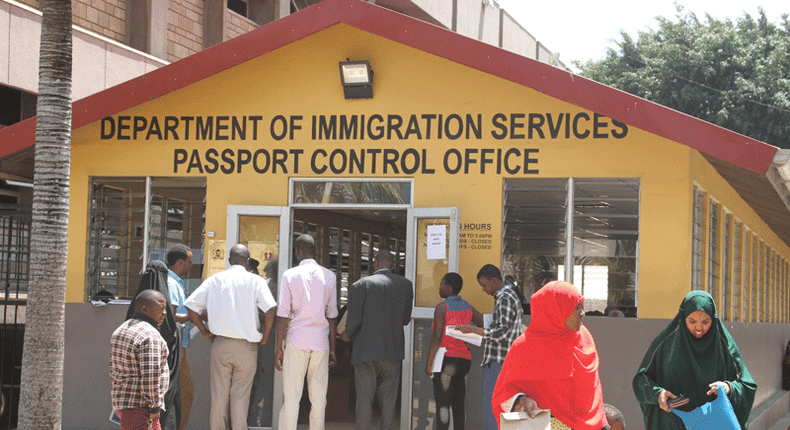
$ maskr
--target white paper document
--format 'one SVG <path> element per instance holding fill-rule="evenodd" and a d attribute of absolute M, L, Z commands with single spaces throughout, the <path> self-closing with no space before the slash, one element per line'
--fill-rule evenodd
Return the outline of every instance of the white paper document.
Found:
<path fill-rule="evenodd" d="M 534 418 L 530 418 L 526 412 L 512 412 L 502 413 L 500 417 L 501 430 L 551 430 L 551 417 L 550 410 L 544 409 L 537 413 Z"/>
<path fill-rule="evenodd" d="M 447 326 L 445 334 L 454 338 L 459 339 L 465 342 L 479 346 L 482 344 L 482 336 L 475 333 L 463 333 L 455 328 L 455 326 Z"/>
<path fill-rule="evenodd" d="M 446 247 L 447 225 L 429 225 L 427 228 L 427 260 L 444 260 L 446 257 Z"/>
<path fill-rule="evenodd" d="M 493 314 L 485 314 L 483 315 L 484 321 L 483 319 L 484 325 L 483 323 L 484 328 L 490 328 L 491 324 L 493 320 Z"/>
<path fill-rule="evenodd" d="M 442 369 L 443 359 L 445 355 L 446 351 L 446 347 L 440 347 L 437 351 L 434 358 L 433 364 L 433 368 L 432 372 L 435 373 L 440 373 Z"/>

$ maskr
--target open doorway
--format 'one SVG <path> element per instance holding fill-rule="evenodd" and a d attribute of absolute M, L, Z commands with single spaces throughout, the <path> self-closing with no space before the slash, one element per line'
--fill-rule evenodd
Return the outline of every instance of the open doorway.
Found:
<path fill-rule="evenodd" d="M 293 213 L 292 235 L 294 240 L 299 234 L 308 233 L 314 237 L 316 244 L 316 261 L 331 270 L 337 275 L 338 306 L 341 317 L 345 309 L 348 287 L 361 278 L 373 273 L 373 259 L 376 253 L 385 248 L 397 256 L 394 273 L 406 276 L 406 246 L 407 210 L 355 209 L 295 209 Z M 339 338 L 336 345 L 337 364 L 330 370 L 326 416 L 326 429 L 331 430 L 354 429 L 355 405 L 354 371 L 350 361 L 352 345 Z M 310 405 L 306 387 L 300 404 L 299 429 L 307 428 Z M 374 403 L 374 428 L 378 425 L 380 407 Z M 400 416 L 398 404 L 395 416 Z"/>

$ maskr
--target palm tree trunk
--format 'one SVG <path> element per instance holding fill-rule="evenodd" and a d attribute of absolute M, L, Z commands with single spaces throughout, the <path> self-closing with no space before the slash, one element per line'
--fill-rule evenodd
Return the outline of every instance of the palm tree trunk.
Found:
<path fill-rule="evenodd" d="M 62 412 L 64 345 L 64 319 L 66 280 L 66 265 L 68 245 L 69 186 L 71 122 L 72 16 L 70 0 L 42 0 L 40 4 L 43 11 L 39 71 L 39 93 L 37 107 L 33 205 L 30 252 L 30 271 L 23 356 L 19 418 L 19 430 L 37 430 L 60 429 Z"/>

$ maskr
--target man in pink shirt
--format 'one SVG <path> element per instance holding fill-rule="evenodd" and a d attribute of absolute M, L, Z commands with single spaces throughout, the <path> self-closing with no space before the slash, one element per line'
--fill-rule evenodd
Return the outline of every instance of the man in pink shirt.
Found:
<path fill-rule="evenodd" d="M 279 430 L 296 430 L 302 388 L 306 376 L 311 406 L 309 430 L 324 430 L 324 424 L 329 368 L 334 362 L 337 308 L 337 294 L 336 277 L 333 272 L 319 265 L 315 260 L 315 241 L 309 234 L 303 234 L 295 240 L 295 252 L 299 265 L 288 270 L 282 275 L 277 316 L 277 337 L 275 367 L 283 373 L 284 402 L 279 415 Z"/>

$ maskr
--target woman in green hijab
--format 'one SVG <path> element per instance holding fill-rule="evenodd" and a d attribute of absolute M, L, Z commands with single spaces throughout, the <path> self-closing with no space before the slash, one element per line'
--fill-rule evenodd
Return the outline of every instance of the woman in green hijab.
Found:
<path fill-rule="evenodd" d="M 633 381 L 633 389 L 642 409 L 647 430 L 685 430 L 682 420 L 670 411 L 669 402 L 682 395 L 690 400 L 676 409 L 690 411 L 712 400 L 719 390 L 713 386 L 715 382 L 723 382 L 728 396 L 742 429 L 747 429 L 746 423 L 752 407 L 757 387 L 742 359 L 739 349 L 718 317 L 712 297 L 705 291 L 693 291 L 685 297 L 676 316 L 669 324 L 652 342 Z"/>

